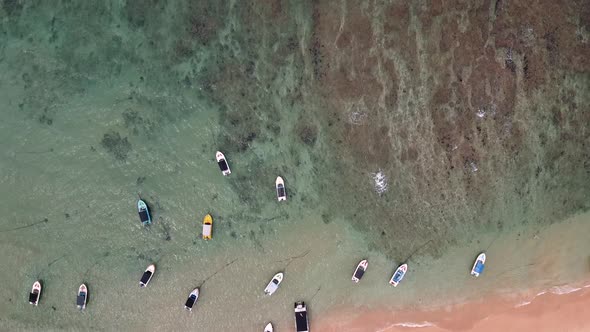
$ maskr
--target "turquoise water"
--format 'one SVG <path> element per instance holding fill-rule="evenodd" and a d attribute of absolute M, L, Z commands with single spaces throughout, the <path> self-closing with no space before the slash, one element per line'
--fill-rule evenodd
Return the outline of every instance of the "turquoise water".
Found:
<path fill-rule="evenodd" d="M 385 284 L 398 263 L 412 260 L 426 272 L 451 253 L 467 254 L 455 267 L 469 266 L 478 251 L 491 248 L 499 234 L 532 233 L 590 208 L 588 111 L 590 105 L 587 25 L 575 4 L 558 8 L 542 5 L 519 21 L 524 8 L 503 2 L 470 4 L 452 10 L 424 3 L 318 2 L 314 1 L 198 2 L 137 1 L 28 3 L 4 0 L 0 16 L 0 148 L 0 245 L 3 251 L 0 296 L 0 324 L 8 329 L 139 328 L 257 330 L 270 320 L 291 327 L 292 301 L 313 299 L 315 313 L 349 303 L 368 305 L 384 296 L 379 283 Z M 434 274 L 398 292 L 412 303 L 440 286 Z M 349 293 L 349 277 L 357 262 L 369 256 L 371 264 L 361 287 Z M 140 226 L 135 207 L 139 193 L 150 205 L 154 222 L 149 228 Z M 267 281 L 280 270 L 286 270 L 285 284 L 270 299 L 261 296 Z M 75 292 L 82 281 L 89 285 L 90 301 L 83 315 L 74 310 Z M 27 292 L 35 279 L 43 279 L 44 289 L 40 306 L 32 309 L 26 302 Z M 202 295 L 192 315 L 180 310 L 189 291 L 202 284 Z M 213 241 L 205 242 L 199 238 L 202 217 L 209 212 L 214 218 Z M 146 265 L 155 262 L 158 270 L 148 290 L 136 285 Z M 221 176 L 214 159 L 216 149 L 225 152 L 233 172 L 228 178 Z M 288 202 L 277 203 L 273 183 L 279 174 L 286 180 Z M 543 12 L 555 12 L 555 22 L 544 26 Z M 465 280 L 449 282 L 456 288 Z"/>

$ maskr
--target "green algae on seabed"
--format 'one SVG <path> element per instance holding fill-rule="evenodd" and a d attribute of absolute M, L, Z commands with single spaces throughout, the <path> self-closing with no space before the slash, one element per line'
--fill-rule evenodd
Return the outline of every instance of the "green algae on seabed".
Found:
<path fill-rule="evenodd" d="M 477 2 L 469 3 L 412 2 L 232 1 L 135 1 L 42 3 L 3 0 L 1 13 L 0 96 L 1 187 L 0 225 L 2 244 L 6 257 L 0 306 L 16 328 L 68 328 L 120 321 L 127 328 L 142 326 L 140 308 L 121 308 L 128 295 L 139 301 L 139 295 L 125 291 L 147 264 L 157 261 L 158 271 L 150 287 L 161 301 L 161 325 L 169 328 L 207 326 L 220 317 L 212 308 L 235 313 L 235 322 L 255 323 L 233 302 L 245 305 L 256 300 L 257 288 L 282 265 L 268 264 L 267 255 L 276 261 L 310 250 L 310 254 L 288 266 L 298 278 L 285 284 L 271 301 L 261 302 L 276 317 L 290 317 L 293 297 L 310 297 L 321 286 L 313 310 L 330 307 L 330 296 L 341 293 L 340 282 L 330 286 L 323 266 L 347 275 L 348 264 L 372 251 L 373 286 L 380 283 L 378 276 L 392 273 L 390 265 L 411 258 L 418 266 L 449 251 L 480 250 L 487 240 L 514 230 L 542 227 L 589 208 L 590 170 L 589 130 L 590 89 L 588 36 L 587 7 L 582 3 Z M 214 318 L 176 316 L 177 299 L 215 270 L 238 257 L 243 258 L 211 279 L 197 308 Z M 53 307 L 58 319 L 43 311 L 32 323 L 20 296 L 40 270 L 46 285 L 39 309 Z M 68 312 L 75 286 L 86 280 L 93 295 L 83 325 Z M 133 207 L 138 190 L 152 203 L 155 217 L 152 227 L 140 227 Z M 208 211 L 215 215 L 215 239 L 207 244 L 197 239 L 201 216 Z M 287 204 L 277 205 L 273 184 L 276 175 L 285 177 L 290 195 Z M 235 173 L 222 178 L 213 159 L 216 149 L 226 153 Z M 399 292 L 409 298 L 416 288 L 428 286 L 431 279 L 417 277 Z M 248 294 L 227 290 L 225 282 L 237 282 Z M 285 240 L 300 232 L 311 238 Z M 376 285 L 370 296 L 381 293 Z M 551 23 L 543 19 L 552 12 Z"/>

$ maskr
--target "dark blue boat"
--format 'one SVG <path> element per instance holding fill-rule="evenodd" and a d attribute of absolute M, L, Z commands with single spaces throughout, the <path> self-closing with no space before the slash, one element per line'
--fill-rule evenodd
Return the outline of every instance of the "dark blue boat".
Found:
<path fill-rule="evenodd" d="M 151 224 L 151 219 L 148 207 L 146 203 L 143 200 L 139 199 L 137 205 L 140 220 L 143 225 L 146 225 Z"/>

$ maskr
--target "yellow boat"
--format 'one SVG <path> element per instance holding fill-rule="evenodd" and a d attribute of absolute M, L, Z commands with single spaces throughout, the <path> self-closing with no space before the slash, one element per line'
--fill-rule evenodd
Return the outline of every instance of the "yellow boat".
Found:
<path fill-rule="evenodd" d="M 212 224 L 213 220 L 210 214 L 208 214 L 204 217 L 203 222 L 203 239 L 208 240 L 212 238 Z"/>

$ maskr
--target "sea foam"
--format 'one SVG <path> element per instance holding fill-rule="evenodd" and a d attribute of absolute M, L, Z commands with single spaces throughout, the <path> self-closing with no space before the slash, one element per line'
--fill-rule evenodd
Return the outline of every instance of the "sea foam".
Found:
<path fill-rule="evenodd" d="M 386 192 L 388 188 L 388 185 L 387 178 L 381 170 L 377 172 L 372 174 L 372 178 L 374 182 L 374 187 L 375 191 L 379 194 L 382 194 Z"/>
<path fill-rule="evenodd" d="M 567 285 L 563 285 L 565 286 L 555 286 L 549 289 L 551 290 L 549 290 L 552 294 L 561 295 L 562 295 L 574 292 L 582 289 L 578 287 L 574 287 Z"/>
<path fill-rule="evenodd" d="M 413 328 L 432 327 L 436 325 L 432 323 L 427 321 L 424 321 L 420 323 L 412 322 L 407 322 L 397 323 L 392 326 L 410 327 Z"/>

